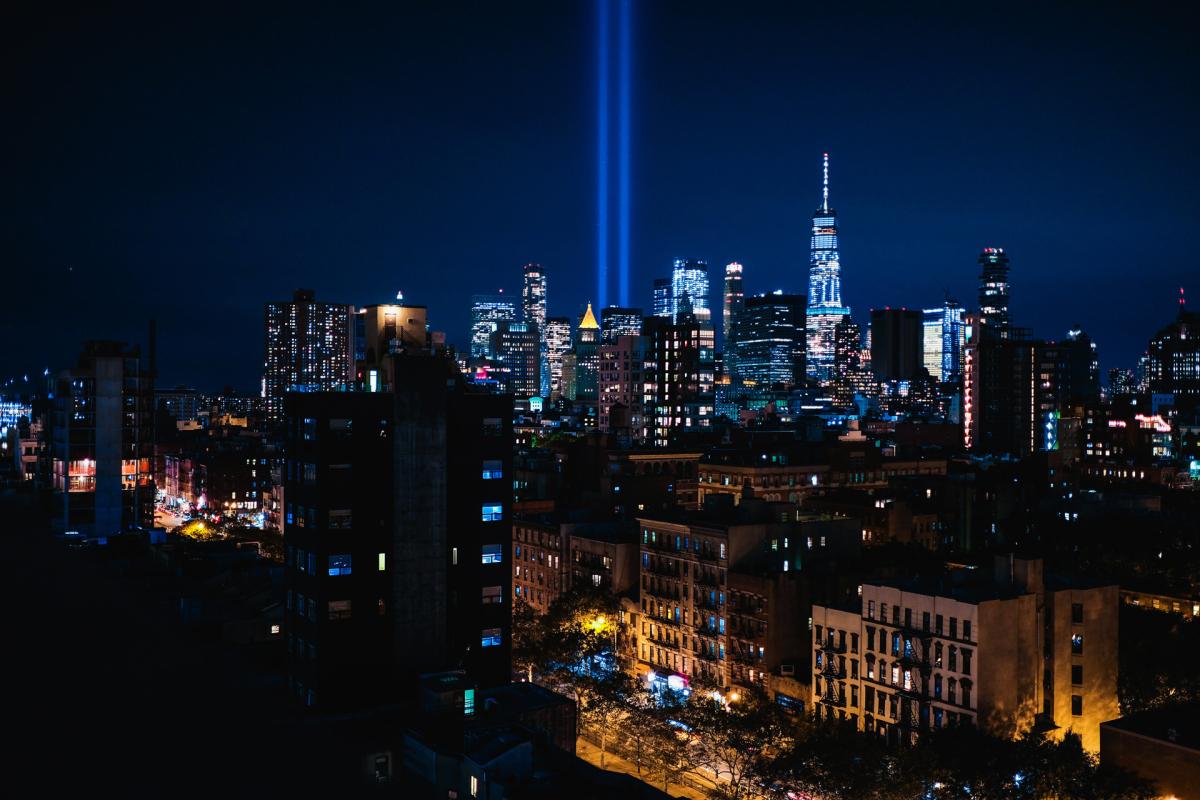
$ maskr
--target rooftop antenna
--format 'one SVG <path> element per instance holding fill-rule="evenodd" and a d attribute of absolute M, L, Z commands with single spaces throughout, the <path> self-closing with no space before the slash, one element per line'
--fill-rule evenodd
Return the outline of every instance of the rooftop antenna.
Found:
<path fill-rule="evenodd" d="M 823 201 L 822 208 L 823 212 L 828 212 L 829 176 L 829 154 L 824 152 L 823 185 Z"/>

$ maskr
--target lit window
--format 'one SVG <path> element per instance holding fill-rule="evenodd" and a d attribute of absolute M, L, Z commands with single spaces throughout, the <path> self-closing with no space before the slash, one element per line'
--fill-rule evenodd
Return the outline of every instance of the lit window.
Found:
<path fill-rule="evenodd" d="M 482 521 L 501 521 L 503 517 L 503 509 L 501 504 L 484 504 L 482 507 Z"/>
<path fill-rule="evenodd" d="M 503 562 L 502 546 L 499 544 L 490 544 L 482 546 L 482 564 L 498 564 Z M 456 562 L 456 548 L 455 550 L 455 564 Z"/>
<path fill-rule="evenodd" d="M 352 574 L 352 554 L 335 554 L 329 556 L 328 573 L 331 576 L 335 576 L 348 575 Z"/>
<path fill-rule="evenodd" d="M 481 641 L 482 647 L 489 647 L 500 646 L 502 639 L 502 632 L 500 628 L 491 628 L 487 629 L 483 629 L 481 636 Z"/>
<path fill-rule="evenodd" d="M 500 460 L 484 460 L 482 467 L 482 478 L 486 480 L 491 479 L 498 479 L 503 477 L 503 462 Z"/>
<path fill-rule="evenodd" d="M 276 635 L 280 634 L 281 630 L 281 626 L 277 624 L 273 624 L 270 629 L 271 635 Z"/>
<path fill-rule="evenodd" d="M 385 571 L 386 567 L 386 553 L 380 552 L 377 557 L 377 563 L 378 571 Z"/>
<path fill-rule="evenodd" d="M 1083 636 L 1079 634 L 1074 634 L 1071 638 L 1071 650 L 1072 654 L 1082 654 L 1083 650 Z"/>

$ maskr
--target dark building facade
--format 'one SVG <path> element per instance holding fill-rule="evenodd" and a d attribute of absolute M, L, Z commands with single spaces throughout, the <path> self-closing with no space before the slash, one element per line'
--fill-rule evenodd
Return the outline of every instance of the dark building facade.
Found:
<path fill-rule="evenodd" d="M 90 538 L 105 538 L 132 527 L 152 527 L 155 490 L 152 472 L 153 448 L 153 370 L 143 362 L 138 348 L 115 342 L 87 342 L 75 368 L 63 371 L 55 378 L 50 435 L 54 494 L 52 510 L 55 531 Z"/>
<path fill-rule="evenodd" d="M 388 360 L 391 392 L 298 393 L 288 396 L 285 535 L 287 560 L 289 679 L 293 691 L 307 706 L 346 707 L 398 693 L 406 678 L 444 668 L 464 669 L 479 686 L 499 685 L 510 680 L 511 626 L 511 423 L 512 397 L 482 392 L 466 383 L 449 360 L 430 355 L 404 355 Z"/>
<path fill-rule="evenodd" d="M 923 368 L 923 341 L 922 314 L 920 310 L 888 309 L 871 309 L 871 365 L 874 376 L 882 380 L 913 380 Z"/>

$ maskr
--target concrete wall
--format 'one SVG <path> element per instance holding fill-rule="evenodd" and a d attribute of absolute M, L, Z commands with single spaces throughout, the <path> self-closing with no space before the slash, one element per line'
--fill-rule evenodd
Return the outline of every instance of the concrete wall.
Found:
<path fill-rule="evenodd" d="M 976 687 L 980 726 L 998 736 L 1015 737 L 1032 728 L 1038 711 L 1038 688 L 1041 684 L 1043 667 L 1042 635 L 1038 623 L 1035 595 L 1029 594 L 1010 599 L 982 601 L 978 607 Z"/>

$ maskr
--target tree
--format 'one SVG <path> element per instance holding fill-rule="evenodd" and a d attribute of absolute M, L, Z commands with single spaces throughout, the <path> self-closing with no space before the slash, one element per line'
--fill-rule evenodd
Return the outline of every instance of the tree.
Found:
<path fill-rule="evenodd" d="M 683 719 L 690 729 L 689 736 L 695 743 L 696 762 L 715 776 L 714 797 L 720 800 L 743 800 L 757 795 L 776 783 L 777 756 L 790 746 L 792 733 L 789 721 L 784 718 L 781 710 L 759 691 L 746 691 L 735 701 L 728 701 L 715 693 L 708 694 L 694 693 Z"/>

